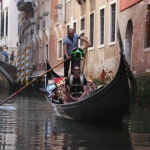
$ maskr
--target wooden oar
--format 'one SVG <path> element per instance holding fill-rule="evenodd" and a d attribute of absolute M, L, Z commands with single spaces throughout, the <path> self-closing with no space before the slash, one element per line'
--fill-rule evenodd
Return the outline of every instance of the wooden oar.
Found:
<path fill-rule="evenodd" d="M 17 91 L 5 100 L 1 103 L 0 102 L 0 106 L 7 102 L 7 101 L 13 97 L 27 87 L 37 80 L 39 78 L 37 78 L 33 80 L 29 83 Z M 46 74 L 52 70 L 60 65 L 66 61 L 68 60 L 66 58 L 65 60 L 58 64 L 54 67 L 46 71 L 46 72 L 39 76 L 40 77 L 44 76 Z"/>

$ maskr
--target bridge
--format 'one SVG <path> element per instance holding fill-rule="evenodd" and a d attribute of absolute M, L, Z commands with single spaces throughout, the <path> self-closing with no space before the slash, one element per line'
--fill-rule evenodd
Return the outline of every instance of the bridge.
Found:
<path fill-rule="evenodd" d="M 13 86 L 15 86 L 15 82 L 17 78 L 17 67 L 9 62 L 9 59 L 6 63 L 4 56 L 3 57 L 0 53 L 0 73 L 6 78 L 10 85 L 11 86 L 15 87 Z"/>

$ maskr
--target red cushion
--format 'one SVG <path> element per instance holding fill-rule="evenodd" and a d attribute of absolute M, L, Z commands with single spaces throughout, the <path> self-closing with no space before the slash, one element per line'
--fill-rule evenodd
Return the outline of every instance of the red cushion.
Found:
<path fill-rule="evenodd" d="M 57 84 L 59 81 L 64 79 L 64 77 L 60 77 L 62 78 L 54 78 L 54 82 Z"/>

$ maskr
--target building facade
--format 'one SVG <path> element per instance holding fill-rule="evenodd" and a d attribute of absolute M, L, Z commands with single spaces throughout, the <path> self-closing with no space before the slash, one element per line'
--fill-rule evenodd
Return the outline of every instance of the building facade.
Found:
<path fill-rule="evenodd" d="M 29 75 L 32 76 L 45 72 L 45 65 L 47 58 L 52 68 L 64 60 L 63 47 L 63 39 L 67 34 L 68 28 L 74 28 L 75 32 L 85 37 L 92 42 L 92 46 L 88 48 L 85 58 L 84 71 L 85 74 L 94 78 L 98 78 L 101 74 L 103 68 L 113 71 L 114 75 L 117 70 L 120 58 L 119 57 L 119 49 L 117 41 L 117 24 L 119 25 L 124 45 L 124 50 L 125 56 L 134 74 L 147 73 L 150 71 L 149 64 L 149 20 L 149 0 L 132 0 L 134 1 L 126 0 L 88 0 L 55 0 L 57 1 L 49 0 L 25 0 L 27 1 L 18 0 L 17 5 L 20 15 L 19 23 L 20 29 L 20 37 L 18 43 L 18 47 L 20 51 L 20 58 L 22 51 L 26 50 L 26 45 L 29 45 Z M 63 75 L 63 64 L 54 69 L 58 73 Z M 79 47 L 84 48 L 85 46 L 83 42 L 79 42 Z M 144 15 L 140 15 L 142 14 L 144 9 Z"/>
<path fill-rule="evenodd" d="M 129 63 L 132 70 L 135 75 L 144 74 L 149 74 L 150 72 L 150 1 L 148 0 L 132 0 L 134 1 L 126 0 L 120 0 L 120 28 L 122 36 L 122 38 L 124 41 L 124 43 L 125 55 L 128 62 Z"/>
<path fill-rule="evenodd" d="M 18 19 L 19 21 L 18 25 L 19 27 L 19 36 L 17 44 L 18 46 L 17 64 L 17 82 L 22 84 L 26 83 L 27 84 L 29 79 L 33 73 L 34 62 L 35 58 L 34 56 L 35 52 L 35 46 L 33 38 L 34 36 L 34 27 L 36 23 L 34 21 L 34 14 L 32 4 L 32 0 L 27 0 L 26 2 L 21 0 L 17 0 L 17 7 L 18 11 L 20 11 Z"/>
<path fill-rule="evenodd" d="M 66 27 L 65 22 L 66 8 L 66 4 L 65 0 L 51 1 L 51 9 L 50 18 L 51 22 L 50 29 L 50 38 L 49 61 L 52 66 L 56 66 L 54 65 L 58 64 L 64 60 L 63 53 L 63 38 L 64 38 L 66 34 L 65 33 Z M 63 75 L 63 64 L 59 66 L 54 70 L 59 73 L 61 74 L 59 75 Z"/>
<path fill-rule="evenodd" d="M 119 49 L 117 43 L 117 22 L 119 19 L 119 13 L 120 1 L 118 0 L 85 0 L 66 0 L 66 31 L 68 27 L 75 28 L 76 32 L 77 33 L 83 35 L 83 36 L 88 38 L 88 40 L 92 42 L 92 47 L 88 48 L 87 54 L 85 57 L 86 61 L 85 66 L 85 72 L 88 76 L 92 76 L 96 78 L 100 75 L 103 68 L 104 67 L 105 69 L 113 71 L 114 73 L 117 71 L 119 62 L 119 57 L 118 53 Z M 81 41 L 79 47 L 83 48 L 84 47 L 82 42 Z"/>
<path fill-rule="evenodd" d="M 1 50 L 5 47 L 9 48 L 8 49 L 8 54 L 12 54 L 11 53 L 13 50 L 15 53 L 15 57 L 17 54 L 17 44 L 16 46 L 18 39 L 18 15 L 19 13 L 16 8 L 16 1 L 14 0 L 0 0 L 0 7 L 1 5 L 0 11 L 1 15 L 0 16 L 1 23 L 0 24 L 0 46 Z"/>
<path fill-rule="evenodd" d="M 20 65 L 18 70 L 23 70 L 25 71 L 21 71 L 17 74 L 21 74 L 18 77 L 19 79 L 24 80 L 23 78 L 27 78 L 34 77 L 38 76 L 45 72 L 46 60 L 47 59 L 52 67 L 53 67 L 62 61 L 63 61 L 62 44 L 62 40 L 64 35 L 63 33 L 65 29 L 63 16 L 61 16 L 65 14 L 63 12 L 64 10 L 64 1 L 58 0 L 60 1 L 54 0 L 56 1 L 50 0 L 25 0 L 27 1 L 18 0 L 17 3 L 17 7 L 20 12 L 19 27 L 20 25 L 20 37 L 18 43 L 18 47 L 20 55 L 19 56 L 19 63 Z M 63 70 L 63 65 L 59 66 L 54 70 L 61 75 Z M 27 53 L 27 49 L 29 48 L 28 55 Z M 27 68 L 29 68 L 28 70 L 27 72 Z"/>
<path fill-rule="evenodd" d="M 84 0 L 62 0 L 55 0 L 57 1 L 49 0 L 28 0 L 28 2 L 18 0 L 18 10 L 20 10 L 20 22 L 21 32 L 19 45 L 21 54 L 22 49 L 26 49 L 26 45 L 29 45 L 29 56 L 31 61 L 29 61 L 29 68 L 33 68 L 30 72 L 32 75 L 36 72 L 43 72 L 45 68 L 44 67 L 47 58 L 51 66 L 53 67 L 64 60 L 63 53 L 63 39 L 67 34 L 67 28 L 74 28 L 76 33 L 80 34 L 85 37 L 92 42 L 92 47 L 89 48 L 85 57 L 85 61 L 84 72 L 85 74 L 94 78 L 98 77 L 100 75 L 103 68 L 116 72 L 118 67 L 119 61 L 118 49 L 117 42 L 116 31 L 116 27 L 119 16 L 119 12 L 120 1 L 114 0 L 105 1 L 93 0 L 88 1 Z M 54 70 L 63 76 L 63 63 Z M 84 48 L 84 43 L 79 41 L 79 47 Z"/>

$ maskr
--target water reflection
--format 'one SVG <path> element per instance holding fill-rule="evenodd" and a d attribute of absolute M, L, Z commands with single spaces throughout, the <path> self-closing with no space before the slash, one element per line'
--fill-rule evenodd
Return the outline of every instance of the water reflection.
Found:
<path fill-rule="evenodd" d="M 120 125 L 113 125 L 109 126 L 92 123 L 85 123 L 73 121 L 56 117 L 52 115 L 51 109 L 49 104 L 45 99 L 43 94 L 23 92 L 17 95 L 4 105 L 0 107 L 0 149 L 5 150 L 101 150 L 139 150 L 144 149 L 148 150 L 150 146 L 150 125 L 149 112 L 144 113 L 140 111 L 134 111 L 128 120 L 124 124 Z M 0 101 L 1 101 L 8 97 L 13 92 L 1 92 L 4 93 L 0 95 Z"/>
<path fill-rule="evenodd" d="M 19 94 L 13 98 L 7 103 L 4 105 L 0 107 L 0 115 L 1 113 L 0 120 L 0 149 L 7 150 L 21 150 L 28 149 L 26 150 L 35 149 L 44 149 L 45 135 L 45 126 L 46 118 L 48 118 L 51 112 L 49 108 L 48 102 L 44 99 L 43 95 L 38 94 L 38 95 L 33 94 L 35 93 L 29 93 L 21 92 L 23 93 Z M 12 94 L 11 92 L 4 92 L 4 95 L 1 95 L 0 98 L 1 102 L 4 97 L 6 98 Z"/>
<path fill-rule="evenodd" d="M 10 84 L 4 75 L 0 72 L 0 88 L 6 88 L 7 89 L 11 87 Z"/>
<path fill-rule="evenodd" d="M 134 110 L 131 115 L 130 117 L 129 126 L 129 132 L 131 136 L 131 140 L 133 148 L 136 150 L 150 150 L 150 116 L 149 118 L 150 114 L 150 111 L 148 110 L 143 110 L 137 109 L 139 110 Z"/>
<path fill-rule="evenodd" d="M 112 126 L 114 125 L 108 126 L 105 125 L 101 126 L 100 124 L 86 123 L 76 122 L 68 120 L 52 117 L 52 122 L 51 120 L 53 131 L 52 129 L 52 134 L 54 138 L 53 142 L 56 146 L 57 144 L 57 140 L 59 140 L 64 144 L 63 147 L 64 150 L 69 150 L 67 149 L 76 150 L 83 150 L 87 149 L 92 150 L 101 150 L 99 149 L 106 150 L 130 150 L 131 148 L 131 144 L 129 140 L 129 136 L 128 129 L 125 125 L 119 126 Z"/>

